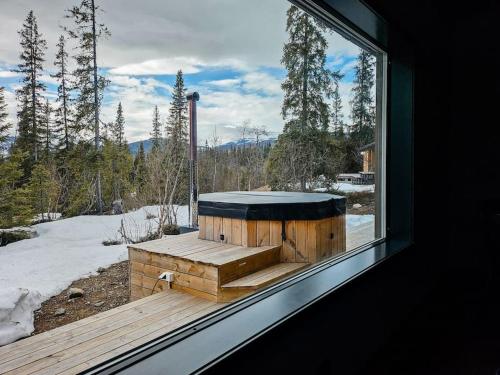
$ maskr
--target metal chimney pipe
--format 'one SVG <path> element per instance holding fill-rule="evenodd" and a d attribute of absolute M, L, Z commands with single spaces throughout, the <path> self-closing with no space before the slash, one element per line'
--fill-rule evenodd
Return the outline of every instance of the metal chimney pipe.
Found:
<path fill-rule="evenodd" d="M 189 160 L 190 188 L 189 204 L 188 208 L 190 220 L 190 227 L 194 228 L 198 228 L 198 214 L 197 203 L 198 199 L 197 180 L 197 119 L 196 102 L 199 101 L 199 96 L 198 92 L 187 93 L 186 98 L 189 104 L 189 131 L 190 149 Z"/>

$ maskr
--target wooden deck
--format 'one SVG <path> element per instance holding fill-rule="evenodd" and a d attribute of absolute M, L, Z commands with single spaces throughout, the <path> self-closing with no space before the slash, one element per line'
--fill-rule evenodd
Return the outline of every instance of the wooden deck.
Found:
<path fill-rule="evenodd" d="M 369 222 L 357 226 L 353 229 L 348 231 L 346 237 L 347 241 L 347 251 L 349 251 L 375 240 L 375 229 L 374 222 Z"/>
<path fill-rule="evenodd" d="M 136 301 L 49 331 L 30 337 L 0 348 L 0 374 L 75 374 L 116 356 L 178 328 L 224 306 L 224 304 L 216 303 L 181 292 L 169 290 Z"/>
<path fill-rule="evenodd" d="M 141 294 L 136 301 L 14 343 L 0 348 L 0 374 L 76 374 L 174 330 L 226 305 L 211 297 L 221 292 L 226 300 L 240 297 L 277 281 L 308 266 L 308 263 L 280 263 L 280 246 L 243 247 L 218 242 L 199 240 L 195 232 L 164 241 L 165 239 L 140 244 L 140 248 L 130 252 L 132 294 L 140 288 Z M 374 239 L 374 223 L 366 223 L 347 233 L 347 249 L 351 250 Z M 174 270 L 176 277 L 175 288 L 162 291 L 166 285 L 159 283 L 156 290 L 161 292 L 151 295 L 153 285 L 159 274 L 165 269 Z M 200 289 L 193 295 L 194 288 Z"/>

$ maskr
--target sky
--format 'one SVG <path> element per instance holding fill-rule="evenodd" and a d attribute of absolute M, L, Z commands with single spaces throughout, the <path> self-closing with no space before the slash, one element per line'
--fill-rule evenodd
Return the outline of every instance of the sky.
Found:
<path fill-rule="evenodd" d="M 251 126 L 265 126 L 273 138 L 282 131 L 284 123 L 280 113 L 283 95 L 280 85 L 286 74 L 280 62 L 283 45 L 286 41 L 286 12 L 290 5 L 286 0 L 106 0 L 96 0 L 102 11 L 97 14 L 98 22 L 105 23 L 112 35 L 99 43 L 97 53 L 101 73 L 111 81 L 106 91 L 102 111 L 102 120 L 107 123 L 114 120 L 118 103 L 122 102 L 126 123 L 125 134 L 128 142 L 149 139 L 154 106 L 158 105 L 162 120 L 166 119 L 171 98 L 170 94 L 177 70 L 182 69 L 187 90 L 200 92 L 198 107 L 198 139 L 201 144 L 217 135 L 221 143 L 240 138 L 238 127 L 248 120 Z M 47 86 L 47 98 L 51 101 L 55 100 L 58 82 L 49 76 L 54 72 L 55 47 L 63 26 L 71 26 L 70 20 L 64 18 L 65 10 L 76 4 L 78 0 L 0 0 L 0 85 L 5 87 L 11 122 L 16 125 L 16 105 L 14 91 L 19 85 L 19 76 L 11 71 L 19 62 L 19 30 L 29 10 L 33 10 L 38 20 L 39 30 L 47 41 L 48 46 L 42 79 Z M 348 122 L 354 63 L 360 48 L 333 32 L 328 34 L 327 67 L 333 70 L 339 69 L 346 75 L 340 86 L 344 116 Z"/>

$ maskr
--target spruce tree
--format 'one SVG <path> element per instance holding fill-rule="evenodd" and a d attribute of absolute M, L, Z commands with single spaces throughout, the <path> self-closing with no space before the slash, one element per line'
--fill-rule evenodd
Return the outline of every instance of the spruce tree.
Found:
<path fill-rule="evenodd" d="M 121 101 L 118 105 L 117 109 L 116 118 L 112 128 L 112 136 L 113 140 L 118 147 L 120 148 L 123 146 L 124 142 L 124 129 L 125 121 L 122 108 Z"/>
<path fill-rule="evenodd" d="M 103 208 L 101 181 L 99 162 L 101 150 L 100 145 L 100 127 L 99 112 L 103 91 L 107 83 L 105 78 L 98 75 L 97 56 L 97 44 L 100 38 L 110 35 L 109 31 L 104 24 L 96 22 L 96 13 L 100 8 L 96 6 L 94 0 L 81 0 L 80 5 L 74 7 L 68 10 L 67 17 L 72 19 L 74 23 L 74 29 L 66 28 L 69 36 L 77 41 L 78 47 L 78 53 L 74 56 L 77 66 L 73 74 L 75 81 L 74 87 L 78 94 L 75 103 L 75 120 L 78 128 L 88 132 L 93 133 L 94 143 L 94 150 L 97 155 L 96 182 L 96 207 L 98 212 L 102 214 Z"/>
<path fill-rule="evenodd" d="M 51 127 L 51 115 L 52 109 L 48 99 L 46 99 L 46 102 L 43 108 L 43 120 L 42 124 L 43 128 L 43 133 L 42 131 L 43 139 L 42 146 L 43 156 L 47 162 L 49 160 L 51 152 L 53 149 L 54 139 L 54 134 Z"/>
<path fill-rule="evenodd" d="M 57 46 L 57 52 L 54 64 L 58 70 L 52 77 L 57 79 L 59 83 L 58 88 L 58 94 L 56 102 L 58 105 L 55 111 L 54 130 L 58 135 L 58 142 L 57 147 L 67 152 L 69 150 L 70 146 L 75 140 L 76 136 L 72 118 L 72 113 L 70 103 L 70 87 L 68 67 L 68 54 L 66 50 L 66 38 L 61 34 Z"/>
<path fill-rule="evenodd" d="M 332 75 L 333 81 L 332 103 L 331 116 L 332 129 L 335 136 L 341 139 L 344 135 L 344 121 L 342 111 L 343 106 L 341 97 L 339 91 L 339 82 L 343 79 L 344 75 L 339 71 L 334 71 Z"/>
<path fill-rule="evenodd" d="M 176 81 L 173 88 L 171 101 L 169 111 L 169 116 L 167 120 L 166 131 L 169 141 L 174 147 L 178 148 L 187 143 L 187 137 L 188 133 L 187 126 L 187 110 L 186 89 L 184 86 L 183 72 L 179 70 L 176 76 Z"/>
<path fill-rule="evenodd" d="M 160 116 L 158 108 L 158 106 L 155 106 L 153 114 L 153 120 L 152 122 L 153 126 L 151 134 L 153 145 L 153 149 L 159 149 L 159 148 L 161 144 L 161 123 Z"/>
<path fill-rule="evenodd" d="M 326 67 L 326 58 L 327 42 L 324 36 L 325 26 L 320 22 L 292 4 L 287 13 L 287 21 L 286 30 L 289 35 L 289 39 L 284 46 L 281 62 L 287 71 L 287 76 L 282 85 L 284 93 L 284 99 L 282 107 L 282 114 L 285 121 L 285 130 L 297 130 L 301 132 L 311 129 L 328 129 L 329 117 L 329 110 L 325 98 L 331 96 L 331 73 Z"/>
<path fill-rule="evenodd" d="M 321 173 L 321 167 L 324 163 L 324 152 L 327 142 L 326 137 L 330 120 L 329 108 L 325 98 L 331 97 L 331 73 L 326 67 L 326 58 L 327 42 L 324 36 L 325 27 L 322 23 L 298 8 L 292 4 L 287 13 L 287 21 L 286 28 L 289 38 L 284 47 L 281 62 L 287 71 L 287 75 L 281 86 L 284 92 L 284 98 L 282 106 L 282 115 L 285 122 L 284 130 L 271 152 L 268 170 L 274 188 L 306 190 L 309 183 Z"/>
<path fill-rule="evenodd" d="M 375 80 L 374 71 L 375 57 L 367 51 L 361 50 L 357 60 L 357 64 L 355 68 L 355 73 L 354 86 L 352 90 L 353 96 L 351 103 L 351 112 L 352 123 L 350 131 L 350 137 L 359 147 L 374 141 L 375 117 L 373 90 Z"/>
<path fill-rule="evenodd" d="M 8 228 L 13 226 L 29 224 L 33 216 L 30 203 L 30 191 L 20 184 L 23 174 L 22 164 L 27 157 L 27 153 L 22 153 L 19 149 L 14 149 L 7 159 L 0 161 L 0 228 Z"/>
<path fill-rule="evenodd" d="M 166 168 L 179 172 L 176 179 L 176 183 L 172 185 L 174 190 L 173 199 L 175 203 L 184 204 L 188 196 L 188 179 L 189 171 L 187 162 L 188 126 L 186 90 L 184 83 L 183 74 L 180 69 L 177 73 L 175 82 L 172 93 L 172 98 L 169 110 L 169 115 L 166 125 L 167 140 L 166 159 Z"/>
<path fill-rule="evenodd" d="M 5 152 L 7 147 L 5 143 L 9 135 L 9 132 L 11 125 L 7 120 L 8 117 L 7 106 L 5 99 L 4 87 L 0 86 L 0 161 L 2 158 L 3 152 Z"/>
<path fill-rule="evenodd" d="M 19 33 L 21 40 L 21 47 L 20 62 L 16 71 L 22 75 L 22 86 L 16 91 L 21 107 L 22 127 L 19 127 L 19 136 L 26 142 L 23 146 L 23 151 L 32 154 L 32 162 L 36 162 L 39 158 L 40 140 L 40 135 L 43 131 L 42 122 L 43 122 L 44 110 L 43 94 L 46 88 L 44 84 L 39 80 L 43 70 L 44 55 L 47 47 L 46 42 L 42 35 L 38 30 L 37 20 L 32 11 L 30 11 Z"/>

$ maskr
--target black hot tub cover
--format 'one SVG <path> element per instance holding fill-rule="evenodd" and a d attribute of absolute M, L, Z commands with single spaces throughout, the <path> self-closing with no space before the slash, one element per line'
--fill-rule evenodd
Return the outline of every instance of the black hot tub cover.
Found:
<path fill-rule="evenodd" d="M 201 194 L 198 203 L 198 214 L 202 216 L 213 216 L 224 217 L 248 220 L 318 220 L 329 217 L 345 214 L 346 210 L 346 197 L 323 193 L 276 192 L 222 192 L 216 193 Z"/>

